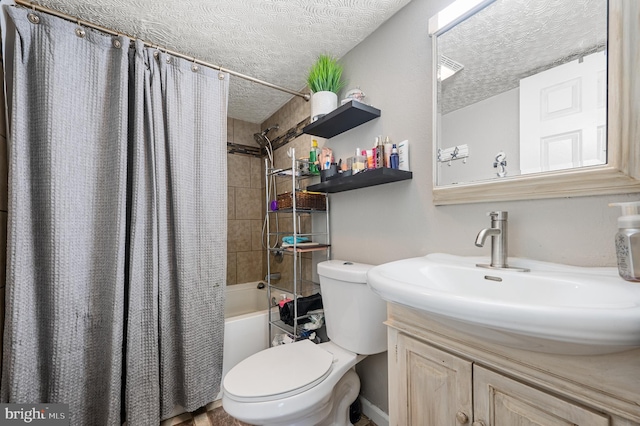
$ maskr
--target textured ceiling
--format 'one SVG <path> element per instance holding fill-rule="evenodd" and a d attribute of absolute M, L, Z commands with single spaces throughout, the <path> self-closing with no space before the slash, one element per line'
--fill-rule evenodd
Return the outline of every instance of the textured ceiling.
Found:
<path fill-rule="evenodd" d="M 519 86 L 520 79 L 604 48 L 607 40 L 607 0 L 510 0 L 495 2 L 460 24 L 438 37 L 438 52 L 465 66 L 461 71 L 440 84 L 440 106 L 443 114 L 462 108 Z"/>
<path fill-rule="evenodd" d="M 181 0 L 177 1 L 145 0 L 36 0 L 35 3 L 114 30 L 198 59 L 296 91 L 304 88 L 307 71 L 319 53 L 327 53 L 340 58 L 411 0 Z M 229 117 L 260 124 L 289 100 L 291 95 L 232 76 L 229 91 Z"/>

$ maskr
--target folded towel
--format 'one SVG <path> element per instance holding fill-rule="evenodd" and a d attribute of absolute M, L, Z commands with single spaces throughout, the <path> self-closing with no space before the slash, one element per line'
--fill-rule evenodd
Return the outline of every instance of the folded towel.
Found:
<path fill-rule="evenodd" d="M 283 243 L 290 244 L 294 244 L 294 236 L 286 236 L 282 238 Z M 305 237 L 295 237 L 295 243 L 300 243 L 309 241 L 309 238 Z"/>

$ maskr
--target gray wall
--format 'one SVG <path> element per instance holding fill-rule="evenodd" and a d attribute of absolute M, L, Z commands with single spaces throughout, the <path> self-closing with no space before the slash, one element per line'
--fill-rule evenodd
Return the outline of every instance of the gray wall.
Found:
<path fill-rule="evenodd" d="M 394 141 L 410 140 L 412 180 L 340 193 L 331 195 L 332 258 L 377 264 L 439 251 L 461 255 L 488 255 L 490 248 L 476 248 L 473 243 L 477 232 L 489 223 L 486 212 L 497 209 L 510 211 L 510 255 L 577 265 L 615 266 L 613 239 L 616 230 L 617 209 L 607 207 L 608 202 L 639 200 L 640 196 L 602 196 L 511 202 L 499 202 L 437 207 L 432 204 L 431 91 L 431 50 L 427 27 L 428 18 L 450 3 L 450 0 L 414 0 L 343 58 L 348 88 L 359 86 L 367 95 L 366 101 L 381 109 L 382 117 L 329 140 L 326 145 L 334 149 L 337 158 L 350 156 L 356 147 L 371 147 L 377 134 L 390 135 Z M 362 381 L 362 395 L 387 412 L 386 353 L 366 359 L 358 368 Z"/>

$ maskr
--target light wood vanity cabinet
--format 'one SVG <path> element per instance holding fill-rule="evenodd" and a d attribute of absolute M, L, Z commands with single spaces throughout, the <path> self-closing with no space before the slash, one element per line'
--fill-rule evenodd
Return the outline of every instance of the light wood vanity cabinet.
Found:
<path fill-rule="evenodd" d="M 610 418 L 606 415 L 558 397 L 477 365 L 474 365 L 474 398 L 473 411 L 474 421 L 481 424 L 499 426 L 531 425 L 558 426 L 564 425 L 605 426 L 611 425 Z"/>
<path fill-rule="evenodd" d="M 640 426 L 640 364 L 636 359 L 640 358 L 640 351 L 629 351 L 621 354 L 590 356 L 571 356 L 544 354 L 486 344 L 479 339 L 447 326 L 445 321 L 436 321 L 417 311 L 394 304 L 388 304 L 390 426 L 447 426 L 451 425 L 486 426 Z"/>
<path fill-rule="evenodd" d="M 463 424 L 468 422 L 472 407 L 472 362 L 436 349 L 418 340 L 399 333 L 397 337 L 397 356 L 393 374 L 397 392 L 390 392 L 390 397 L 399 403 L 394 406 L 397 411 L 396 421 L 391 424 L 398 425 L 444 425 L 455 424 L 456 415 L 463 419 Z"/>

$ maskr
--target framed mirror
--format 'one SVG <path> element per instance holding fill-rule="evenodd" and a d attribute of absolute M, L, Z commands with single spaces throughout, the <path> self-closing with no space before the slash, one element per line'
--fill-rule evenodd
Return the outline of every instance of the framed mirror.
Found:
<path fill-rule="evenodd" d="M 568 0 L 458 0 L 428 21 L 433 47 L 433 138 L 434 204 L 445 204 L 640 192 L 639 85 L 633 75 L 632 64 L 640 60 L 638 40 L 640 7 L 635 0 L 587 0 L 578 5 Z"/>

